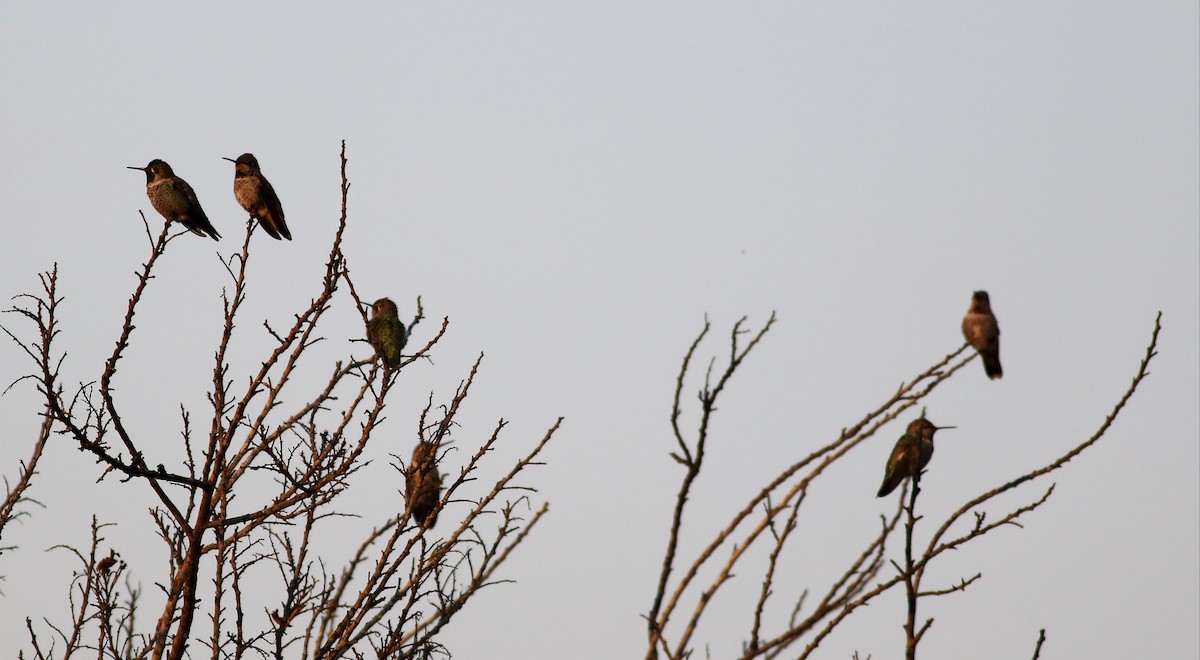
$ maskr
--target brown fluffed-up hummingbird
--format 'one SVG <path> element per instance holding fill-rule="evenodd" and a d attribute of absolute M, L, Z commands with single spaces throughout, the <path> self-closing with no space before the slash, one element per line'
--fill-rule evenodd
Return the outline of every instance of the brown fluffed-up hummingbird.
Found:
<path fill-rule="evenodd" d="M 889 494 L 899 486 L 905 478 L 918 477 L 930 461 L 934 451 L 933 436 L 937 430 L 955 428 L 954 426 L 938 427 L 925 418 L 921 417 L 909 423 L 906 431 L 897 442 L 891 453 L 886 466 L 884 479 L 876 497 L 883 497 Z"/>
<path fill-rule="evenodd" d="M 405 495 L 414 523 L 423 526 L 432 527 L 436 524 L 437 516 L 435 510 L 439 501 L 442 481 L 436 462 L 436 451 L 433 443 L 421 440 L 414 449 L 406 474 Z"/>
<path fill-rule="evenodd" d="M 271 237 L 277 240 L 283 239 L 292 240 L 291 234 L 285 222 L 284 215 L 279 199 L 268 180 L 263 176 L 258 161 L 252 153 L 244 153 L 236 159 L 222 157 L 235 164 L 234 194 L 238 202 L 263 228 Z"/>
<path fill-rule="evenodd" d="M 1000 332 L 997 320 L 991 309 L 989 296 L 986 291 L 974 291 L 969 309 L 962 322 L 962 331 L 967 342 L 979 352 L 987 375 L 990 379 L 1001 379 L 1003 374 L 999 356 L 999 338 Z"/>
<path fill-rule="evenodd" d="M 378 357 L 382 359 L 385 365 L 390 368 L 399 367 L 401 362 L 401 352 L 407 341 L 406 330 L 399 318 L 396 304 L 388 298 L 381 298 L 372 304 L 372 315 L 368 324 L 368 341 L 374 348 Z"/>
<path fill-rule="evenodd" d="M 175 175 L 171 167 L 163 160 L 153 159 L 145 168 L 130 166 L 128 168 L 145 172 L 147 181 L 147 195 L 153 206 L 168 222 L 177 221 L 194 233 L 203 236 L 207 235 L 217 241 L 221 236 L 210 222 L 203 210 L 192 187 L 183 179 Z"/>

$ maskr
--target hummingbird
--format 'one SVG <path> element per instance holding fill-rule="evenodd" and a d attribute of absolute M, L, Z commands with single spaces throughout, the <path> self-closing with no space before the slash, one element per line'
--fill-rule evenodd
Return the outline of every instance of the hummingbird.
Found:
<path fill-rule="evenodd" d="M 884 479 L 876 497 L 883 497 L 891 493 L 905 478 L 912 477 L 918 478 L 922 471 L 930 461 L 934 451 L 933 436 L 937 430 L 955 428 L 951 426 L 937 427 L 923 416 L 909 423 L 907 430 L 896 443 L 887 462 Z"/>
<path fill-rule="evenodd" d="M 238 202 L 253 218 L 257 219 L 265 231 L 275 240 L 293 239 L 284 219 L 284 215 L 279 199 L 268 180 L 263 176 L 258 161 L 252 153 L 244 153 L 236 159 L 222 158 L 235 164 L 234 194 Z"/>
<path fill-rule="evenodd" d="M 401 352 L 407 341 L 406 330 L 399 318 L 396 304 L 388 298 L 381 298 L 372 304 L 372 315 L 368 324 L 368 340 L 384 363 L 389 368 L 395 368 L 399 366 L 401 361 Z"/>
<path fill-rule="evenodd" d="M 127 168 L 145 172 L 147 181 L 147 195 L 153 206 L 168 222 L 177 221 L 196 234 L 203 236 L 207 235 L 217 241 L 221 236 L 210 222 L 203 210 L 192 187 L 181 178 L 175 175 L 171 167 L 164 160 L 154 159 L 144 168 L 131 166 Z"/>
<path fill-rule="evenodd" d="M 405 477 L 405 497 L 410 509 L 414 524 L 431 527 L 436 524 L 437 516 L 435 511 L 440 497 L 442 479 L 436 464 L 436 448 L 432 442 L 420 441 L 414 449 Z"/>
<path fill-rule="evenodd" d="M 996 318 L 991 309 L 987 291 L 974 291 L 969 309 L 962 322 L 962 331 L 966 341 L 980 353 L 987 376 L 991 379 L 1001 379 L 1003 374 L 999 356 L 999 338 L 1000 332 Z"/>

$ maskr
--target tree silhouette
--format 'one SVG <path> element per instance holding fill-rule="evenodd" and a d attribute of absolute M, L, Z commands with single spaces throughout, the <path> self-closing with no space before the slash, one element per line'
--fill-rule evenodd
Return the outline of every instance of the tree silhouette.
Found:
<path fill-rule="evenodd" d="M 962 578 L 958 584 L 924 590 L 922 582 L 927 567 L 945 552 L 959 549 L 1002 526 L 1019 525 L 1019 518 L 1045 504 L 1054 490 L 1053 484 L 1026 503 L 991 519 L 982 507 L 1001 494 L 1015 490 L 1061 468 L 1103 436 L 1145 377 L 1157 347 L 1162 315 L 1157 316 L 1150 342 L 1130 385 L 1092 437 L 1071 448 L 1049 464 L 1003 483 L 962 504 L 937 527 L 921 552 L 916 549 L 915 532 L 922 518 L 917 512 L 920 475 L 902 488 L 895 512 L 881 519 L 878 533 L 845 561 L 845 569 L 822 588 L 804 589 L 796 602 L 788 604 L 790 614 L 784 627 L 769 631 L 765 616 L 775 587 L 775 578 L 785 543 L 796 538 L 797 517 L 808 500 L 810 488 L 836 463 L 892 421 L 920 404 L 928 395 L 978 356 L 965 343 L 901 386 L 897 391 L 822 447 L 783 469 L 761 487 L 704 546 L 687 555 L 680 548 L 681 531 L 711 437 L 710 426 L 719 398 L 739 368 L 776 322 L 774 313 L 761 328 L 751 333 L 743 317 L 730 332 L 728 357 L 723 368 L 717 368 L 716 358 L 710 361 L 698 393 L 699 423 L 691 436 L 680 427 L 684 389 L 699 347 L 712 327 L 707 322 L 686 353 L 677 378 L 671 418 L 675 447 L 671 457 L 684 468 L 671 519 L 668 543 L 651 605 L 646 615 L 648 640 L 645 658 L 681 660 L 692 655 L 703 618 L 715 596 L 737 571 L 763 576 L 757 600 L 744 606 L 754 613 L 739 658 L 811 657 L 823 640 L 857 610 L 893 588 L 905 589 L 905 658 L 916 658 L 920 639 L 929 631 L 933 618 L 917 625 L 919 599 L 966 591 L 982 574 Z M 764 566 L 752 566 L 746 552 L 760 540 L 771 548 Z M 887 559 L 888 543 L 899 533 L 903 534 L 903 562 Z M 709 583 L 698 582 L 704 568 L 716 573 Z M 1035 658 L 1044 642 L 1044 629 L 1039 636 Z M 813 605 L 807 597 L 814 593 L 820 599 Z"/>
<path fill-rule="evenodd" d="M 0 504 L 0 540 L 9 522 L 28 516 L 34 482 L 51 438 L 62 437 L 96 460 L 96 479 L 115 479 L 150 502 L 149 523 L 162 543 L 160 564 L 129 566 L 110 537 L 111 524 L 92 516 L 88 547 L 61 546 L 79 562 L 68 592 L 68 618 L 62 622 L 26 620 L 29 658 L 46 659 L 86 652 L 104 658 L 360 658 L 450 657 L 437 636 L 482 588 L 506 581 L 497 573 L 549 509 L 532 501 L 526 475 L 563 421 L 559 417 L 507 470 L 486 479 L 483 472 L 508 422 L 500 420 L 467 449 L 458 418 L 483 363 L 481 354 L 449 398 L 439 404 L 432 393 L 415 408 L 392 393 L 398 379 L 413 377 L 413 364 L 430 359 L 450 326 L 448 316 L 430 330 L 419 296 L 411 322 L 399 321 L 391 299 L 358 294 L 343 247 L 349 187 L 344 143 L 341 152 L 341 209 L 334 238 L 313 296 L 284 328 L 262 321 L 269 347 L 249 371 L 235 378 L 229 353 L 234 338 L 260 327 L 244 324 L 256 219 L 248 220 L 240 249 L 222 262 L 228 277 L 206 408 L 202 414 L 181 404 L 178 431 L 181 461 L 151 465 L 146 453 L 153 439 L 130 429 L 142 410 L 118 395 L 117 382 L 127 378 L 152 387 L 156 374 L 117 372 L 134 349 L 136 322 L 170 244 L 187 233 L 167 222 L 156 238 L 143 216 L 151 252 L 138 273 L 112 351 L 91 380 L 75 381 L 64 374 L 68 353 L 58 346 L 62 301 L 58 266 L 40 275 L 40 291 L 18 296 L 9 312 L 23 327 L 5 330 L 34 366 L 14 384 L 32 383 L 41 395 L 43 423 Z M 685 353 L 676 381 L 670 419 L 674 445 L 670 455 L 683 470 L 667 529 L 667 545 L 646 615 L 646 660 L 694 658 L 710 605 L 736 572 L 762 578 L 756 597 L 742 605 L 749 619 L 739 658 L 811 657 L 829 635 L 860 609 L 892 589 L 904 591 L 905 658 L 914 659 L 934 620 L 919 618 L 921 600 L 966 591 L 982 574 L 964 575 L 954 584 L 928 586 L 924 573 L 941 556 L 1021 519 L 1050 501 L 1053 483 L 996 515 L 984 510 L 999 496 L 1042 479 L 1100 441 L 1145 378 L 1158 345 L 1161 313 L 1130 385 L 1092 436 L 1068 448 L 1050 463 L 1005 481 L 964 502 L 929 532 L 919 512 L 920 473 L 903 484 L 893 509 L 829 579 L 779 606 L 775 585 L 787 548 L 814 540 L 797 533 L 797 521 L 814 485 L 836 464 L 903 415 L 915 415 L 925 399 L 978 356 L 964 343 L 913 377 L 822 446 L 749 489 L 747 499 L 705 544 L 689 548 L 682 533 L 705 461 L 718 402 L 751 352 L 758 351 L 776 321 L 774 313 L 756 330 L 743 318 L 732 326 L 726 359 L 709 359 L 697 397 L 698 424 L 691 433 L 683 428 L 685 392 L 711 325 L 707 322 Z M 318 549 L 333 520 L 348 515 L 340 506 L 378 440 L 389 407 L 408 407 L 417 420 L 415 436 L 394 459 L 398 506 L 350 544 L 350 558 L 339 564 Z M 362 323 L 361 346 L 386 355 L 337 360 L 317 380 L 297 377 L 301 364 L 310 364 L 338 303 L 352 305 Z M 766 559 L 757 566 L 750 549 L 765 545 Z M 158 590 L 145 594 L 141 579 L 152 579 Z M 1046 638 L 1041 630 L 1033 654 L 1038 658 Z"/>
<path fill-rule="evenodd" d="M 394 491 L 403 491 L 406 475 L 428 474 L 440 462 L 443 476 L 423 486 L 421 501 L 411 496 L 356 543 L 350 560 L 336 569 L 315 552 L 316 541 L 331 519 L 346 515 L 337 505 L 361 467 L 389 406 L 405 406 L 389 395 L 410 364 L 429 357 L 449 327 L 449 319 L 414 343 L 422 345 L 393 368 L 372 357 L 337 361 L 318 385 L 293 377 L 317 342 L 335 301 L 348 296 L 367 328 L 364 301 L 355 290 L 342 240 L 347 223 L 346 145 L 341 145 L 341 211 L 331 249 L 314 296 L 285 329 L 262 323 L 273 344 L 258 366 L 241 379 L 232 375 L 228 351 L 235 336 L 257 326 L 238 324 L 247 314 L 247 273 L 257 221 L 248 221 L 240 250 L 223 262 L 231 282 L 223 295 L 223 326 L 216 348 L 208 410 L 200 415 L 181 405 L 180 434 L 185 456 L 180 465 L 150 465 L 144 451 L 152 439 L 132 431 L 125 421 L 140 412 L 135 403 L 117 396 L 118 370 L 132 350 L 143 298 L 172 242 L 184 234 L 167 222 L 156 238 L 145 224 L 151 252 L 139 271 L 114 347 L 96 379 L 71 387 L 64 374 L 67 352 L 57 347 L 61 298 L 58 267 L 41 275 L 41 292 L 17 297 L 10 312 L 33 327 L 31 339 L 4 328 L 33 362 L 34 371 L 17 381 L 33 381 L 44 399 L 43 424 L 32 454 L 23 463 L 0 511 L 0 526 L 23 514 L 43 448 L 53 435 L 64 436 L 97 460 L 99 478 L 116 478 L 152 499 L 150 519 L 165 550 L 160 566 L 138 566 L 136 579 L 151 577 L 162 590 L 157 599 L 147 597 L 105 533 L 108 525 L 93 518 L 90 549 L 68 548 L 80 562 L 69 593 L 69 622 L 27 622 L 31 658 L 67 657 L 85 651 L 112 658 L 183 658 L 203 647 L 210 657 L 329 658 L 351 657 L 424 658 L 449 655 L 437 636 L 482 588 L 502 582 L 497 572 L 548 511 L 548 504 L 532 505 L 524 474 L 560 426 L 560 418 L 506 472 L 481 491 L 475 483 L 507 423 L 501 418 L 456 471 L 446 466 L 459 415 L 480 369 L 482 354 L 447 402 L 422 401 L 413 446 L 425 447 L 424 465 L 407 467 L 397 455 Z M 424 318 L 420 297 L 406 333 L 420 337 Z M 151 627 L 140 626 L 143 613 L 156 610 Z M 131 373 L 125 378 L 150 380 L 154 374 Z"/>

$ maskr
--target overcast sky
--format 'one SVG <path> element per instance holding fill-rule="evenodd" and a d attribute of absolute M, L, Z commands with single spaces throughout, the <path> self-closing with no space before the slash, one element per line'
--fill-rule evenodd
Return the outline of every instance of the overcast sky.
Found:
<path fill-rule="evenodd" d="M 203 411 L 226 276 L 216 256 L 235 250 L 245 217 L 232 196 L 233 165 L 220 159 L 253 151 L 282 199 L 295 241 L 278 243 L 259 233 L 237 367 L 256 365 L 262 319 L 286 320 L 315 294 L 339 209 L 338 148 L 347 140 L 352 186 L 346 251 L 360 292 L 394 298 L 407 316 L 421 294 L 428 316 L 452 320 L 433 362 L 406 367 L 372 464 L 344 505 L 364 516 L 322 540 L 336 557 L 338 536 L 386 518 L 401 486 L 386 455 L 411 451 L 416 416 L 430 392 L 445 401 L 481 350 L 487 355 L 456 439 L 469 451 L 500 417 L 512 420 L 490 470 L 499 475 L 561 415 L 567 420 L 529 480 L 552 511 L 503 573 L 517 582 L 490 589 L 455 619 L 443 638 L 457 658 L 630 658 L 645 652 L 645 626 L 681 467 L 672 461 L 668 413 L 678 363 L 708 314 L 717 333 L 700 356 L 726 353 L 725 333 L 742 314 L 759 325 L 775 310 L 780 320 L 734 380 L 721 407 L 683 541 L 690 555 L 777 470 L 822 445 L 962 341 L 958 326 L 974 289 L 988 289 L 1001 325 L 1004 380 L 989 382 L 974 363 L 927 399 L 931 419 L 959 427 L 941 434 L 922 499 L 932 522 L 969 499 L 1051 460 L 1093 433 L 1130 382 L 1161 309 L 1164 328 L 1152 374 L 1102 442 L 1053 478 L 1059 486 L 1045 507 L 948 559 L 926 578 L 946 587 L 979 571 L 983 579 L 964 593 L 922 603 L 936 622 L 922 644 L 924 658 L 1029 657 L 1040 628 L 1048 629 L 1044 658 L 1200 657 L 1200 56 L 1196 2 L 1090 3 L 555 2 L 235 5 L 9 4 L 0 15 L 0 219 L 0 295 L 34 291 L 37 273 L 59 263 L 67 382 L 98 379 L 147 245 L 138 211 L 159 226 L 135 167 L 161 157 L 192 184 L 224 241 L 185 237 L 173 244 L 148 295 L 118 391 L 148 447 L 177 441 L 179 404 Z M 108 536 L 147 591 L 161 579 L 144 486 L 98 479 L 96 463 L 58 439 L 31 494 L 45 505 L 3 539 L 19 548 L 0 557 L 0 656 L 25 648 L 24 616 L 63 622 L 72 561 L 51 544 L 85 544 L 90 513 L 115 524 Z M 907 416 L 853 452 L 813 490 L 777 604 L 829 581 L 828 566 L 856 551 L 894 501 L 875 499 L 885 459 Z M 824 658 L 902 656 L 904 605 L 897 591 L 857 614 L 822 645 Z M 719 597 L 696 642 L 727 658 L 745 638 L 759 571 L 746 567 Z M 8 478 L 37 433 L 37 397 L 26 383 L 0 398 Z M 327 329 L 327 362 L 364 351 L 359 320 L 347 306 Z M 0 345 L 0 375 L 6 384 L 29 368 L 18 348 Z"/>

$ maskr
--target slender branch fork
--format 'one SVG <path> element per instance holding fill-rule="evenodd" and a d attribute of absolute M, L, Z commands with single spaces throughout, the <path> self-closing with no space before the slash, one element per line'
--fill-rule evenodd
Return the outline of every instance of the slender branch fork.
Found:
<path fill-rule="evenodd" d="M 346 288 L 365 325 L 367 321 L 342 248 L 347 225 L 349 184 L 345 143 L 341 144 L 341 212 L 317 293 L 286 329 L 262 324 L 274 344 L 241 386 L 232 376 L 229 355 L 246 304 L 256 220 L 248 221 L 240 249 L 220 262 L 228 277 L 208 399 L 212 414 L 205 430 L 192 425 L 194 413 L 181 405 L 183 460 L 178 468 L 150 467 L 140 448 L 155 441 L 137 436 L 125 422 L 116 379 L 122 360 L 133 348 L 141 304 L 170 243 L 185 233 L 170 234 L 170 222 L 155 239 L 146 224 L 151 253 L 138 272 L 115 346 L 96 382 L 82 384 L 68 397 L 60 380 L 66 354 L 57 348 L 58 268 L 42 275 L 40 294 L 21 296 L 11 312 L 33 324 L 37 334 L 31 342 L 4 328 L 38 368 L 17 382 L 33 380 L 45 400 L 44 421 L 34 449 L 0 507 L 0 527 L 22 513 L 43 448 L 54 434 L 66 436 L 105 467 L 103 473 L 146 484 L 155 501 L 150 517 L 165 545 L 167 570 L 160 584 L 162 609 L 149 632 L 135 627 L 139 597 L 114 549 L 105 556 L 104 524 L 94 523 L 91 553 L 74 552 L 84 567 L 72 589 L 70 625 L 45 623 L 54 634 L 49 646 L 28 620 L 29 640 L 35 658 L 57 657 L 55 644 L 67 654 L 88 648 L 104 657 L 180 659 L 205 645 L 213 658 L 244 657 L 360 658 L 368 647 L 380 658 L 425 658 L 446 653 L 436 637 L 480 590 L 506 581 L 498 571 L 549 511 L 547 503 L 535 507 L 524 477 L 562 423 L 558 419 L 530 451 L 477 497 L 474 482 L 489 478 L 488 460 L 508 422 L 501 420 L 443 492 L 435 512 L 445 510 L 441 520 L 462 520 L 442 535 L 427 526 L 409 524 L 409 506 L 403 503 L 359 543 L 357 552 L 345 567 L 331 572 L 312 547 L 324 520 L 345 515 L 332 507 L 366 463 L 368 443 L 385 425 L 388 394 L 413 363 L 429 356 L 450 325 L 447 317 L 418 351 L 390 370 L 370 359 L 347 358 L 334 364 L 325 384 L 313 390 L 297 375 L 308 349 L 324 340 L 318 326 Z M 434 411 L 432 398 L 422 413 L 417 438 L 435 441 L 440 461 L 447 461 L 459 426 L 456 420 L 482 364 L 482 354 L 449 402 Z M 273 568 L 282 595 L 275 607 L 247 602 L 247 583 L 256 595 L 270 594 L 267 566 Z M 410 334 L 425 316 L 420 297 Z M 207 615 L 208 634 L 199 633 L 197 614 Z M 262 475 L 275 485 L 264 493 Z M 285 396 L 302 401 L 287 405 Z"/>
<path fill-rule="evenodd" d="M 711 364 L 699 394 L 700 424 L 691 441 L 680 428 L 682 390 L 698 348 L 711 330 L 708 321 L 686 352 L 676 383 L 671 419 L 675 447 L 670 456 L 685 468 L 669 528 L 668 545 L 647 619 L 647 660 L 660 657 L 681 660 L 693 652 L 691 641 L 710 602 L 735 571 L 751 545 L 766 533 L 772 543 L 741 658 L 775 658 L 798 642 L 806 642 L 796 658 L 809 658 L 827 636 L 857 610 L 892 588 L 902 586 L 905 592 L 905 658 L 916 658 L 919 642 L 932 626 L 933 618 L 918 623 L 918 600 L 962 592 L 983 576 L 976 574 L 944 588 L 922 589 L 925 569 L 938 557 L 1002 526 L 1020 526 L 1019 518 L 1048 502 L 1053 484 L 1038 498 L 991 521 L 979 508 L 995 497 L 1060 468 L 1102 438 L 1148 373 L 1148 366 L 1156 353 L 1162 313 L 1156 317 L 1149 345 L 1131 383 L 1094 435 L 1053 461 L 968 501 L 939 525 L 923 551 L 917 552 L 914 531 L 921 518 L 916 509 L 920 489 L 919 476 L 902 492 L 893 516 L 881 518 L 880 529 L 851 560 L 812 609 L 803 608 L 810 590 L 802 590 L 782 631 L 766 635 L 766 612 L 785 542 L 800 537 L 796 520 L 812 483 L 830 466 L 905 411 L 914 406 L 977 356 L 964 344 L 903 385 L 894 394 L 831 442 L 786 468 L 757 492 L 689 563 L 680 564 L 679 538 L 687 502 L 701 471 L 715 399 L 740 364 L 775 321 L 774 314 L 745 347 L 739 345 L 745 318 L 736 323 L 732 333 L 730 359 L 713 388 Z M 728 556 L 709 585 L 693 596 L 691 613 L 681 618 L 673 616 L 683 603 L 702 568 L 710 564 L 721 547 L 728 547 Z M 887 542 L 903 518 L 904 563 L 885 562 Z M 974 512 L 974 525 L 951 538 L 950 531 L 968 512 Z M 882 579 L 881 569 L 889 564 L 897 570 L 894 576 Z M 673 640 L 667 634 L 678 628 Z"/>

